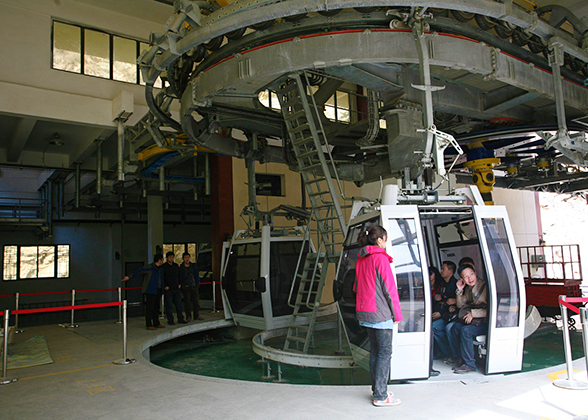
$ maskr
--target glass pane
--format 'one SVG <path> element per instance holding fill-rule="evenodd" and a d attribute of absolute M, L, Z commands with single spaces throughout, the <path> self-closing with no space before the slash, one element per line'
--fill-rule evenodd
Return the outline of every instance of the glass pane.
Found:
<path fill-rule="evenodd" d="M 478 240 L 475 224 L 472 218 L 466 220 L 462 220 L 446 224 L 436 226 L 437 235 L 439 244 L 444 244 L 474 240 Z"/>
<path fill-rule="evenodd" d="M 341 314 L 349 339 L 351 343 L 369 351 L 369 341 L 365 329 L 359 325 L 356 316 L 356 296 L 353 288 L 355 281 L 355 267 L 358 257 L 358 250 L 361 248 L 358 243 L 359 233 L 369 230 L 373 225 L 378 224 L 379 216 L 349 227 L 343 250 L 343 256 L 337 271 L 337 277 L 334 288 L 335 299 L 338 301 Z"/>
<path fill-rule="evenodd" d="M 38 249 L 35 245 L 31 247 L 20 247 L 20 279 L 29 278 L 37 278 L 37 255 Z"/>
<path fill-rule="evenodd" d="M 302 241 L 295 241 L 281 242 L 272 242 L 270 248 L 270 289 L 273 317 L 287 315 L 293 314 L 293 308 L 288 305 L 288 299 L 296 269 L 300 252 Z M 308 254 L 308 243 L 307 241 L 304 255 Z M 303 257 L 300 267 L 304 267 L 305 260 Z M 299 289 L 297 284 L 294 291 Z"/>
<path fill-rule="evenodd" d="M 165 261 L 165 256 L 167 253 L 168 252 L 173 252 L 173 244 L 164 244 L 163 247 L 163 256 Z"/>
<path fill-rule="evenodd" d="M 77 73 L 81 73 L 81 28 L 57 22 L 54 22 L 53 29 L 54 33 L 53 44 L 53 68 Z"/>
<path fill-rule="evenodd" d="M 348 109 L 337 108 L 337 115 L 338 121 L 343 122 L 350 122 L 350 113 Z"/>
<path fill-rule="evenodd" d="M 337 98 L 337 107 L 341 109 L 345 109 L 348 110 L 350 109 L 349 104 L 349 94 L 346 92 L 338 91 L 336 92 Z"/>
<path fill-rule="evenodd" d="M 276 110 L 280 110 L 281 108 L 277 94 L 273 92 L 271 92 L 270 101 L 271 108 Z"/>
<path fill-rule="evenodd" d="M 197 260 L 196 245 L 195 243 L 189 243 L 187 252 L 189 253 L 191 257 L 191 261 L 194 262 Z"/>
<path fill-rule="evenodd" d="M 113 37 L 113 56 L 114 60 L 113 65 L 113 79 L 131 83 L 137 83 L 137 76 L 136 51 L 137 45 L 136 41 L 119 37 Z"/>
<path fill-rule="evenodd" d="M 485 218 L 482 222 L 486 238 L 495 280 L 496 294 L 498 302 L 497 306 L 496 327 L 517 327 L 519 323 L 520 300 L 518 287 L 517 274 L 515 268 L 510 245 L 507 238 L 506 231 L 503 219 Z"/>
<path fill-rule="evenodd" d="M 329 119 L 335 121 L 336 119 L 336 108 L 334 107 L 335 106 L 325 105 L 324 112 L 325 116 Z"/>
<path fill-rule="evenodd" d="M 175 244 L 174 247 L 174 261 L 179 265 L 182 261 L 182 256 L 186 249 L 186 248 L 185 244 Z"/>
<path fill-rule="evenodd" d="M 3 280 L 17 280 L 17 256 L 18 246 L 4 246 L 3 271 Z"/>
<path fill-rule="evenodd" d="M 255 287 L 255 282 L 260 276 L 260 257 L 261 243 L 235 244 L 231 248 L 223 283 L 230 304 L 233 312 L 241 314 L 263 317 L 263 311 L 261 299 L 261 293 Z"/>
<path fill-rule="evenodd" d="M 55 277 L 55 246 L 39 246 L 38 265 L 38 278 L 51 278 Z"/>
<path fill-rule="evenodd" d="M 413 219 L 389 219 L 388 239 L 392 245 L 391 255 L 394 261 L 396 280 L 404 320 L 399 324 L 398 332 L 402 333 L 409 332 L 419 332 L 424 331 L 424 319 L 425 309 L 423 276 L 417 237 L 416 224 Z"/>
<path fill-rule="evenodd" d="M 96 31 L 85 29 L 84 32 L 85 37 L 84 46 L 84 74 L 106 78 L 110 78 L 110 38 L 108 34 Z"/>
<path fill-rule="evenodd" d="M 259 100 L 263 106 L 268 107 L 270 107 L 270 94 L 269 90 L 263 90 L 265 91 L 261 91 L 258 95 Z"/>
<path fill-rule="evenodd" d="M 69 245 L 57 245 L 57 278 L 65 278 L 69 277 L 69 259 L 70 261 L 69 249 L 70 249 Z"/>

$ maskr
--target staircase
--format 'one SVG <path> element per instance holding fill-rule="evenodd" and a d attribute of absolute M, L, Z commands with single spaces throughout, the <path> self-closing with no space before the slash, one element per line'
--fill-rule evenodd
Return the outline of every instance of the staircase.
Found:
<path fill-rule="evenodd" d="M 307 353 L 311 343 L 329 265 L 338 262 L 343 243 L 346 227 L 341 205 L 339 200 L 344 198 L 341 187 L 325 136 L 318 119 L 319 111 L 312 95 L 312 91 L 306 89 L 309 85 L 305 72 L 288 75 L 280 84 L 276 90 L 285 122 L 291 146 L 297 161 L 311 205 L 311 216 L 307 230 L 307 240 L 311 232 L 316 234 L 318 241 L 316 252 L 307 252 L 301 272 L 297 269 L 290 296 L 289 303 L 294 309 L 292 322 L 288 329 L 284 350 L 296 350 Z M 338 190 L 335 189 L 332 174 L 336 177 Z M 293 304 L 291 297 L 296 296 Z"/>

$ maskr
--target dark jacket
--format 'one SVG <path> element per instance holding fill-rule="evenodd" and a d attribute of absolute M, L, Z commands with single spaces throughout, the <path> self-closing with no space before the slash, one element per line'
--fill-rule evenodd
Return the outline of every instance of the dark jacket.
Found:
<path fill-rule="evenodd" d="M 392 261 L 392 257 L 388 255 L 384 249 L 376 246 L 367 246 L 359 250 L 356 265 L 356 278 L 354 288 L 356 295 L 356 316 L 359 321 L 376 322 L 391 320 L 398 322 L 403 320 L 399 297 L 393 274 L 390 265 Z"/>
<path fill-rule="evenodd" d="M 448 312 L 450 306 L 456 306 L 454 305 L 447 305 L 447 300 L 451 298 L 456 298 L 457 280 L 456 276 L 452 276 L 452 278 L 446 284 L 444 281 L 438 292 L 439 292 L 442 297 L 441 301 L 435 303 L 439 304 L 438 308 L 438 312 L 443 316 Z"/>
<path fill-rule="evenodd" d="M 190 286 L 194 286 L 198 287 L 200 283 L 200 280 L 199 271 L 195 263 L 190 263 L 190 267 L 185 267 L 183 263 L 180 266 L 180 284 L 184 287 Z M 196 285 L 189 285 L 185 282 L 187 281 L 186 269 L 191 269 L 193 273 L 195 284 Z"/>
<path fill-rule="evenodd" d="M 158 295 L 158 289 L 163 288 L 163 280 L 162 276 L 163 270 L 154 263 L 139 269 L 133 272 L 130 277 L 132 278 L 142 274 L 143 280 L 142 289 L 143 293 L 153 295 Z"/>
<path fill-rule="evenodd" d="M 180 285 L 180 268 L 175 262 L 171 264 L 165 262 L 162 266 L 163 270 L 164 288 L 169 286 L 169 290 L 178 290 Z"/>

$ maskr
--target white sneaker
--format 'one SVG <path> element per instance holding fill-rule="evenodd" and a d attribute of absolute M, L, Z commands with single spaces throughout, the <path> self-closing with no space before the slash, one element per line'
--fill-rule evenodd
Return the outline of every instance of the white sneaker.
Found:
<path fill-rule="evenodd" d="M 389 391 L 388 394 L 388 398 L 394 398 L 394 393 L 391 391 Z M 373 393 L 372 395 L 372 401 L 374 401 L 374 398 L 375 400 Z"/>
<path fill-rule="evenodd" d="M 389 396 L 389 397 L 384 400 L 373 400 L 373 405 L 376 406 L 380 407 L 387 406 L 395 406 L 400 404 L 401 400 L 397 398 Z"/>

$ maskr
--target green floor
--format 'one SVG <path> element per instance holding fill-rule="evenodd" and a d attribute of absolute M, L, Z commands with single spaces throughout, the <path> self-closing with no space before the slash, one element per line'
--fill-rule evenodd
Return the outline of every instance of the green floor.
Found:
<path fill-rule="evenodd" d="M 219 331 L 188 336 L 158 345 L 151 352 L 151 363 L 176 371 L 214 377 L 261 382 L 265 382 L 278 379 L 277 363 L 271 362 L 271 374 L 277 378 L 267 380 L 267 364 L 259 363 L 260 357 L 253 352 L 251 340 L 233 340 L 230 333 Z M 523 372 L 537 370 L 564 363 L 565 359 L 563 347 L 562 331 L 556 329 L 555 324 L 544 323 L 536 333 L 526 339 L 523 360 Z M 326 369 L 304 368 L 281 364 L 282 378 L 293 384 L 326 385 L 370 385 L 370 378 L 368 372 L 361 369 Z M 574 360 L 583 356 L 582 332 L 570 331 Z M 329 351 L 336 348 L 336 337 L 331 337 L 318 346 Z M 267 344 L 277 348 L 281 348 L 281 342 Z"/>

